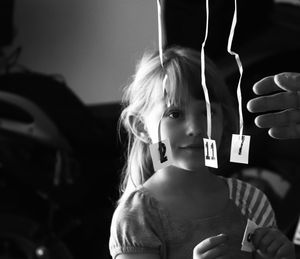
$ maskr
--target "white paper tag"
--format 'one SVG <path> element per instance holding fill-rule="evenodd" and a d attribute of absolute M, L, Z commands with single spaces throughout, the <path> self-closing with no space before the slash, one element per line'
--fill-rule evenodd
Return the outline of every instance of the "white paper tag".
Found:
<path fill-rule="evenodd" d="M 256 250 L 255 249 L 252 242 L 254 231 L 258 228 L 258 224 L 257 226 L 256 223 L 248 219 L 243 238 L 242 243 L 241 251 L 251 252 Z"/>
<path fill-rule="evenodd" d="M 172 164 L 173 164 L 173 155 L 169 139 L 166 139 L 162 141 L 157 143 L 155 143 L 150 145 L 150 151 L 152 159 L 154 170 L 156 171 L 160 169 L 164 168 Z"/>
<path fill-rule="evenodd" d="M 215 140 L 203 138 L 204 146 L 204 151 L 205 149 L 204 155 L 205 161 L 205 165 L 209 167 L 218 168 L 217 151 L 216 144 Z"/>
<path fill-rule="evenodd" d="M 231 150 L 230 157 L 230 162 L 232 162 L 248 164 L 249 153 L 250 143 L 250 136 L 246 135 L 232 134 Z"/>
<path fill-rule="evenodd" d="M 300 245 L 300 218 L 299 216 L 298 224 L 296 228 L 296 229 L 293 239 L 293 243 L 297 245 Z"/>

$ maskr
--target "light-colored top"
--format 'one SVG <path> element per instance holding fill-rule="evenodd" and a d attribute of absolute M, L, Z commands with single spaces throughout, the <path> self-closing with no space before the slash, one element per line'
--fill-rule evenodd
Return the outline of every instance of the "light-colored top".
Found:
<path fill-rule="evenodd" d="M 276 226 L 275 218 L 273 210 L 265 194 L 254 186 L 234 178 L 221 178 L 228 183 L 229 195 L 229 199 L 224 209 L 216 216 L 191 221 L 174 219 L 168 212 L 149 192 L 145 187 L 140 186 L 118 205 L 113 216 L 111 226 L 111 233 L 109 243 L 110 254 L 113 258 L 122 253 L 154 253 L 159 254 L 161 259 L 186 259 L 193 258 L 193 248 L 203 240 L 209 237 L 224 233 L 228 235 L 229 252 L 232 258 L 252 258 L 252 253 L 241 251 L 241 245 L 248 218 L 260 226 Z"/>

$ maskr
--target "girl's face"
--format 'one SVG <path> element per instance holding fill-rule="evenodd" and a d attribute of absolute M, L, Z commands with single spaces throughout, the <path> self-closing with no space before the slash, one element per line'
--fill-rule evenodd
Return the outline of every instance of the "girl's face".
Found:
<path fill-rule="evenodd" d="M 206 104 L 204 100 L 198 100 L 191 97 L 187 103 L 181 107 L 168 107 L 161 122 L 161 140 L 169 138 L 173 154 L 175 166 L 186 170 L 193 171 L 198 170 L 204 166 L 204 151 L 203 138 L 207 138 Z M 165 110 L 165 106 L 164 102 L 159 102 L 144 116 L 144 122 L 148 133 L 153 143 L 158 143 L 158 127 L 160 118 Z M 216 142 L 217 146 L 219 147 L 223 131 L 223 112 L 220 104 L 211 103 L 212 121 L 212 137 Z"/>

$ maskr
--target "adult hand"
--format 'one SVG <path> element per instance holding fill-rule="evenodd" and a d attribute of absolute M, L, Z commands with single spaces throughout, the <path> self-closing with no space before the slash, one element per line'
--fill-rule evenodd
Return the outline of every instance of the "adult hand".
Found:
<path fill-rule="evenodd" d="M 216 236 L 210 237 L 204 240 L 194 247 L 193 252 L 193 259 L 206 259 L 225 258 L 223 259 L 229 258 L 228 253 L 228 247 L 226 243 L 228 239 L 227 235 L 223 234 L 221 234 Z"/>
<path fill-rule="evenodd" d="M 255 113 L 260 112 L 268 114 L 259 115 L 255 119 L 255 124 L 261 128 L 269 128 L 268 132 L 271 137 L 279 139 L 285 139 L 300 138 L 300 73 L 285 72 L 272 76 L 266 77 L 256 83 L 253 87 L 254 93 L 258 95 L 265 95 L 250 100 L 247 105 L 247 109 L 251 112 Z"/>
<path fill-rule="evenodd" d="M 296 259 L 295 252 L 293 243 L 281 232 L 275 228 L 264 227 L 266 228 L 259 228 L 255 230 L 253 238 L 253 244 L 255 248 L 259 251 L 263 258 L 282 259 Z"/>

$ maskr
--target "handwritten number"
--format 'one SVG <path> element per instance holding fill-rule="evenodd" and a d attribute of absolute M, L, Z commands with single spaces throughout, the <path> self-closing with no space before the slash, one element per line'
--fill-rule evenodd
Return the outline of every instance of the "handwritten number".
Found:
<path fill-rule="evenodd" d="M 205 143 L 206 153 L 206 159 L 209 160 L 215 160 L 215 152 L 213 143 L 211 143 L 210 148 L 209 150 L 209 146 L 208 142 Z M 210 156 L 210 150 L 211 148 L 211 153 L 212 155 Z"/>
<path fill-rule="evenodd" d="M 160 162 L 163 163 L 167 161 L 168 159 L 166 155 L 166 147 L 164 143 L 163 142 L 159 142 L 158 145 L 158 149 L 160 156 Z"/>
<path fill-rule="evenodd" d="M 210 160 L 209 151 L 208 142 L 205 143 L 206 151 L 206 159 L 209 160 Z"/>
<path fill-rule="evenodd" d="M 211 159 L 214 160 L 215 160 L 214 151 L 214 147 L 213 143 L 211 143 L 212 155 Z"/>
<path fill-rule="evenodd" d="M 241 144 L 238 152 L 238 155 L 241 155 L 242 154 L 242 150 L 245 138 L 245 136 L 242 136 Z"/>

